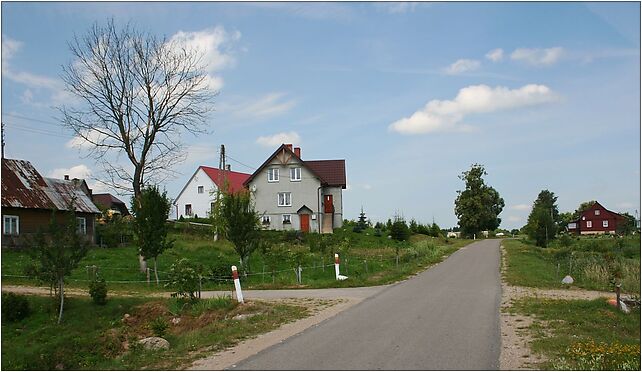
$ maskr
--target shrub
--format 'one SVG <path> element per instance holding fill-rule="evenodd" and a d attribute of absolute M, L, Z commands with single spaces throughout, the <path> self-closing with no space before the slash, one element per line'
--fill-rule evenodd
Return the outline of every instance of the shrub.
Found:
<path fill-rule="evenodd" d="M 166 319 L 162 317 L 158 317 L 150 322 L 149 327 L 151 329 L 155 336 L 160 337 L 164 337 L 168 328 L 169 328 L 169 324 Z"/>
<path fill-rule="evenodd" d="M 30 315 L 31 311 L 29 303 L 25 296 L 12 293 L 2 293 L 2 319 L 11 322 L 19 321 Z"/>
<path fill-rule="evenodd" d="M 410 230 L 406 223 L 403 219 L 396 219 L 391 228 L 390 233 L 393 239 L 399 241 L 403 241 L 407 240 L 410 236 Z"/>
<path fill-rule="evenodd" d="M 98 278 L 90 282 L 89 287 L 89 293 L 94 303 L 100 305 L 105 305 L 107 301 L 107 286 L 105 280 L 102 278 Z"/>
<path fill-rule="evenodd" d="M 199 274 L 196 267 L 187 259 L 182 258 L 171 265 L 168 275 L 168 281 L 165 285 L 165 287 L 172 288 L 177 291 L 171 294 L 171 297 L 185 298 L 192 300 L 196 300 L 197 298 L 196 294 L 199 289 Z"/>

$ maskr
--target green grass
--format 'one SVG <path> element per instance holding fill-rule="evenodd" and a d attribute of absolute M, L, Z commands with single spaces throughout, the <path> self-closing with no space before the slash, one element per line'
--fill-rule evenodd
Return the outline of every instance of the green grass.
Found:
<path fill-rule="evenodd" d="M 607 304 L 604 298 L 591 301 L 579 300 L 551 300 L 535 298 L 525 298 L 515 302 L 509 311 L 536 317 L 530 329 L 534 337 L 531 346 L 533 351 L 544 354 L 549 360 L 540 367 L 544 369 L 559 369 L 563 370 L 574 369 L 608 370 L 613 369 L 640 370 L 640 308 L 634 309 L 630 314 L 626 314 Z"/>
<path fill-rule="evenodd" d="M 87 369 L 91 370 L 118 369 L 176 369 L 187 365 L 192 361 L 209 353 L 236 344 L 241 340 L 276 328 L 282 324 L 306 316 L 307 310 L 301 307 L 253 302 L 240 306 L 229 298 L 203 300 L 195 306 L 178 306 L 176 300 L 166 299 L 153 301 L 131 298 L 111 298 L 105 306 L 94 305 L 88 298 L 67 298 L 62 325 L 56 324 L 56 306 L 49 297 L 29 297 L 33 314 L 22 321 L 14 323 L 2 322 L 2 370 L 43 370 L 64 369 L 68 370 Z M 183 320 L 176 325 L 170 325 L 166 337 L 171 346 L 169 350 L 154 352 L 142 350 L 136 343 L 136 339 L 153 335 L 150 324 L 161 317 L 167 322 L 177 315 Z M 233 316 L 239 314 L 260 314 L 243 320 L 234 320 Z M 123 322 L 123 315 L 131 313 L 130 322 Z"/>
<path fill-rule="evenodd" d="M 442 259 L 470 242 L 470 240 L 434 238 L 414 234 L 410 242 L 396 243 L 385 236 L 375 237 L 373 228 L 360 233 L 355 233 L 346 229 L 337 229 L 332 239 L 342 247 L 333 249 L 324 256 L 310 250 L 305 237 L 303 243 L 294 238 L 284 239 L 282 232 L 265 232 L 265 239 L 282 242 L 288 249 L 305 251 L 303 263 L 302 284 L 297 284 L 293 261 L 284 259 L 275 270 L 274 276 L 260 252 L 255 252 L 250 258 L 251 274 L 240 279 L 246 289 L 291 288 L 318 288 L 367 286 L 391 283 L 405 278 Z M 164 281 L 171 265 L 181 257 L 202 265 L 210 280 L 203 280 L 203 290 L 228 290 L 232 284 L 224 279 L 231 277 L 230 266 L 239 264 L 237 255 L 229 241 L 213 241 L 206 233 L 176 229 L 172 236 L 175 240 L 175 246 L 158 257 L 159 278 Z M 138 259 L 135 247 L 129 246 L 120 248 L 93 248 L 68 278 L 69 287 L 86 288 L 89 280 L 87 266 L 97 265 L 101 276 L 106 279 L 110 291 L 126 291 L 138 293 L 150 293 L 169 290 L 161 286 L 147 285 L 145 274 L 138 272 Z M 24 274 L 24 268 L 29 261 L 25 252 L 2 250 L 2 265 L 3 283 L 33 285 L 34 281 L 11 276 Z M 341 252 L 341 272 L 350 278 L 345 281 L 337 282 L 334 277 L 333 258 L 335 249 Z M 394 244 L 400 244 L 400 263 L 396 266 Z M 117 283 L 125 280 L 129 283 Z"/>
<path fill-rule="evenodd" d="M 506 250 L 507 268 L 505 278 L 510 285 L 544 288 L 568 288 L 560 282 L 567 275 L 571 275 L 574 279 L 573 287 L 593 290 L 612 291 L 613 287 L 611 281 L 615 268 L 619 268 L 624 293 L 640 295 L 640 272 L 639 239 L 627 239 L 625 245 L 618 247 L 615 238 L 583 238 L 576 240 L 568 247 L 558 247 L 554 245 L 548 248 L 540 248 L 526 242 L 518 240 L 505 240 L 503 244 Z"/>

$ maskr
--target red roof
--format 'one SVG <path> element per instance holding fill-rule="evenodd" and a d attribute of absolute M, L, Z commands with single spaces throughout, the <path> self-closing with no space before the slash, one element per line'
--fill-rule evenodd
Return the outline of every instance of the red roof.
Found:
<path fill-rule="evenodd" d="M 321 178 L 323 182 L 329 186 L 339 186 L 346 189 L 346 183 L 345 160 L 341 160 L 320 160 L 304 161 L 304 164 Z"/>
<path fill-rule="evenodd" d="M 80 180 L 64 180 L 42 177 L 29 161 L 9 159 L 2 159 L 2 207 L 29 208 L 27 209 L 67 210 L 73 201 L 76 212 L 93 213 L 99 214 L 100 210 L 93 203 L 89 195 L 82 190 Z"/>
<path fill-rule="evenodd" d="M 199 166 L 203 170 L 217 186 L 219 189 L 223 189 L 224 180 L 228 181 L 229 191 L 233 193 L 240 191 L 244 188 L 243 184 L 250 176 L 250 174 L 243 173 L 231 171 L 227 171 L 222 172 L 220 169 L 211 167 L 203 166 Z M 221 173 L 225 173 L 225 178 L 223 178 Z"/>

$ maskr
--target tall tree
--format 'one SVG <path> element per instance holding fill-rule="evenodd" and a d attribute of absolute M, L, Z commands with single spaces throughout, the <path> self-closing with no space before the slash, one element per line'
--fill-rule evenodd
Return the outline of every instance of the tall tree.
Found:
<path fill-rule="evenodd" d="M 240 258 L 242 268 L 245 274 L 249 273 L 249 260 L 251 253 L 260 247 L 260 219 L 258 214 L 254 209 L 250 194 L 247 190 L 235 193 L 222 193 L 219 197 L 212 215 L 216 231 L 224 238 L 231 242 Z"/>
<path fill-rule="evenodd" d="M 64 125 L 73 131 L 76 136 L 89 146 L 84 146 L 102 167 L 104 175 L 100 181 L 114 188 L 132 192 L 137 201 L 145 184 L 159 184 L 168 177 L 173 175 L 172 166 L 184 160 L 183 145 L 179 140 L 184 132 L 195 134 L 203 131 L 207 113 L 212 110 L 212 101 L 216 93 L 210 90 L 202 52 L 188 47 L 177 40 L 170 40 L 139 31 L 129 25 L 119 29 L 111 19 L 104 27 L 96 24 L 82 37 L 75 37 L 69 44 L 73 59 L 69 64 L 63 67 L 62 77 L 68 90 L 79 99 L 78 105 L 60 107 Z M 126 158 L 127 166 L 113 160 L 118 157 Z"/>
<path fill-rule="evenodd" d="M 88 248 L 83 238 L 78 232 L 75 210 L 72 202 L 69 211 L 53 212 L 47 231 L 39 231 L 35 238 L 34 244 L 30 245 L 29 252 L 33 262 L 28 269 L 28 275 L 50 281 L 57 286 L 59 298 L 59 309 L 58 324 L 62 321 L 64 302 L 64 280 L 86 255 Z"/>
<path fill-rule="evenodd" d="M 169 240 L 167 236 L 168 231 L 167 218 L 171 208 L 171 202 L 167 196 L 167 191 L 161 192 L 157 186 L 143 188 L 138 203 L 132 202 L 132 212 L 135 217 L 134 222 L 134 227 L 136 240 L 139 250 L 139 254 L 146 260 L 153 259 L 154 263 L 154 272 L 157 284 L 159 283 L 157 268 L 157 257 L 164 251 L 173 246 L 173 241 Z"/>
<path fill-rule="evenodd" d="M 557 224 L 557 231 L 559 232 L 565 232 L 569 223 L 575 220 L 573 213 L 569 212 L 563 212 L 559 214 L 559 218 Z"/>
<path fill-rule="evenodd" d="M 624 218 L 624 220 L 618 223 L 616 230 L 617 233 L 623 235 L 629 235 L 639 230 L 637 226 L 637 221 L 634 216 L 626 212 L 620 213 Z"/>
<path fill-rule="evenodd" d="M 537 246 L 546 247 L 550 240 L 554 238 L 557 232 L 559 217 L 559 212 L 556 204 L 557 198 L 554 193 L 547 190 L 542 190 L 539 194 L 533 205 L 526 227 L 526 231 L 530 238 L 535 240 Z"/>
<path fill-rule="evenodd" d="M 470 170 L 462 173 L 459 178 L 465 182 L 465 189 L 457 191 L 458 195 L 455 201 L 455 213 L 458 218 L 460 227 L 463 235 L 468 236 L 472 236 L 484 230 L 494 230 L 500 225 L 501 220 L 498 216 L 501 212 L 505 204 L 503 199 L 494 188 L 485 184 L 483 177 L 487 174 L 482 164 L 473 164 Z"/>

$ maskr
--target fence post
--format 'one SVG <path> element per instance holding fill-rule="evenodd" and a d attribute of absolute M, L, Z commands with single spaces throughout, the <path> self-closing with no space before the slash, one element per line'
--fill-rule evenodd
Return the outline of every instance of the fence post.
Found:
<path fill-rule="evenodd" d="M 335 258 L 335 279 L 338 280 L 339 280 L 339 277 L 340 273 L 339 266 L 340 263 L 339 256 L 336 252 L 334 256 Z"/>
<path fill-rule="evenodd" d="M 621 310 L 620 297 L 621 299 L 621 284 L 617 284 L 616 287 L 616 297 L 617 309 L 620 310 Z"/>
<path fill-rule="evenodd" d="M 146 273 L 147 283 L 149 286 L 150 282 L 150 268 L 148 267 L 146 269 Z"/>
<path fill-rule="evenodd" d="M 231 270 L 232 268 L 232 274 L 234 282 L 235 290 L 238 302 L 240 303 L 244 303 L 240 282 L 238 274 L 237 267 L 232 265 Z"/>
<path fill-rule="evenodd" d="M 368 273 L 368 269 L 367 260 L 364 260 L 365 272 Z"/>

